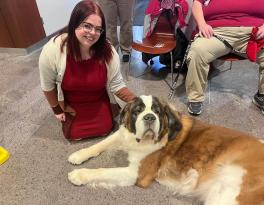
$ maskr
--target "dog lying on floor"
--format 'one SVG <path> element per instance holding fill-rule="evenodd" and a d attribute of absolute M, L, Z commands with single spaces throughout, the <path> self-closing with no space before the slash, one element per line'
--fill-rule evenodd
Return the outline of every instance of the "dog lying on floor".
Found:
<path fill-rule="evenodd" d="M 170 188 L 174 193 L 182 195 L 194 197 L 199 200 L 204 202 L 205 205 L 264 205 L 264 144 L 256 138 L 243 133 L 222 127 L 208 124 L 187 116 L 181 114 L 166 104 L 161 103 L 158 98 L 151 96 L 140 96 L 134 102 L 127 104 L 120 115 L 120 128 L 115 132 L 97 144 L 85 149 L 80 150 L 70 155 L 68 161 L 73 164 L 80 164 L 92 157 L 98 156 L 101 153 L 106 150 L 116 149 L 128 152 L 128 159 L 130 163 L 128 167 L 89 169 L 76 169 L 68 174 L 68 178 L 73 184 L 77 185 L 90 184 L 116 186 L 128 186 L 135 185 L 146 188 L 155 180 L 161 184 Z"/>

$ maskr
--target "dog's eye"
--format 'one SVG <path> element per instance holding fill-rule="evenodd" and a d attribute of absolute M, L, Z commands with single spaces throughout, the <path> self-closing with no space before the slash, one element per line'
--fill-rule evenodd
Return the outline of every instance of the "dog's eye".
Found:
<path fill-rule="evenodd" d="M 144 109 L 140 106 L 137 106 L 136 108 L 135 106 L 134 113 L 138 114 L 142 112 L 143 110 Z"/>
<path fill-rule="evenodd" d="M 160 109 L 159 111 L 158 109 L 154 111 L 156 114 L 160 114 Z"/>
<path fill-rule="evenodd" d="M 137 108 L 136 111 L 136 113 L 139 113 L 143 110 L 141 108 Z"/>
<path fill-rule="evenodd" d="M 160 114 L 160 110 L 158 109 L 154 109 L 154 113 L 159 114 Z"/>
<path fill-rule="evenodd" d="M 160 114 L 161 111 L 159 107 L 157 106 L 153 106 L 152 109 L 154 113 L 159 114 Z"/>

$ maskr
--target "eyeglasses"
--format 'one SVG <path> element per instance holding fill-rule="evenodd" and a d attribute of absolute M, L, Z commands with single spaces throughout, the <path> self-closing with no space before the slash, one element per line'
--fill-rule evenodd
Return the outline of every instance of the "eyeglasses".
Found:
<path fill-rule="evenodd" d="M 94 30 L 97 35 L 101 35 L 104 31 L 101 27 L 98 27 L 91 24 L 90 23 L 82 22 L 79 27 L 81 28 L 86 32 L 87 32 L 91 33 L 93 29 L 94 29 Z"/>

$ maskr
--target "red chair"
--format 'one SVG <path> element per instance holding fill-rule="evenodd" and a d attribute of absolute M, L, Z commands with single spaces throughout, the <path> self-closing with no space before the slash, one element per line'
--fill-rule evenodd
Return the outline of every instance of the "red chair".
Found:
<path fill-rule="evenodd" d="M 232 65 L 234 61 L 245 60 L 246 58 L 233 53 L 228 53 L 230 54 L 227 54 L 217 59 L 226 61 L 230 62 L 230 68 L 229 66 L 230 71 L 232 69 Z"/>
<path fill-rule="evenodd" d="M 171 14 L 170 10 L 164 10 L 161 14 L 156 25 L 154 30 L 151 36 L 143 38 L 141 42 L 133 42 L 132 45 L 132 50 L 134 50 L 145 53 L 152 54 L 156 54 L 160 55 L 161 54 L 170 53 L 171 62 L 171 66 L 172 84 L 173 82 L 173 56 L 172 52 L 176 47 L 175 30 L 175 26 L 179 16 Z M 130 60 L 129 62 L 129 66 L 128 70 L 126 74 L 127 80 L 130 73 Z M 146 74 L 146 72 L 145 72 L 139 76 Z M 150 71 L 151 69 L 151 62 L 150 64 Z"/>

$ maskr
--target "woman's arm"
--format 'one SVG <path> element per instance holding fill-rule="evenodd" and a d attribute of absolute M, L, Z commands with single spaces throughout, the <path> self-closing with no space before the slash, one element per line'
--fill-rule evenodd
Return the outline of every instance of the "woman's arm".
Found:
<path fill-rule="evenodd" d="M 197 24 L 199 30 L 199 34 L 203 37 L 208 38 L 212 37 L 214 32 L 213 31 L 212 27 L 206 23 L 204 16 L 202 7 L 202 3 L 200 1 L 196 0 L 194 0 L 192 8 L 192 13 L 195 20 Z"/>
<path fill-rule="evenodd" d="M 119 56 L 115 50 L 113 47 L 113 58 L 109 64 L 108 66 L 109 72 L 110 73 L 108 77 L 109 77 L 108 82 L 109 80 L 109 89 L 111 93 L 112 93 L 120 99 L 125 102 L 131 102 L 136 96 L 127 88 L 122 76 L 120 69 L 120 61 Z"/>
<path fill-rule="evenodd" d="M 116 92 L 114 94 L 120 99 L 125 102 L 132 102 L 135 98 L 136 97 L 134 93 L 132 93 L 127 87 L 123 87 L 125 88 L 122 88 Z"/>
<path fill-rule="evenodd" d="M 53 90 L 49 91 L 43 91 L 44 94 L 48 102 L 51 107 L 54 107 L 58 105 L 57 93 L 57 89 L 54 88 Z"/>
<path fill-rule="evenodd" d="M 65 115 L 63 110 L 60 106 L 58 101 L 56 85 L 56 79 L 57 75 L 54 68 L 53 70 L 51 66 L 56 66 L 52 63 L 53 49 L 50 49 L 50 43 L 52 42 L 48 42 L 48 43 L 43 49 L 40 55 L 39 60 L 40 81 L 42 90 L 50 106 L 54 113 L 56 118 L 62 121 L 65 121 Z"/>
<path fill-rule="evenodd" d="M 57 95 L 57 91 L 58 90 L 54 89 L 50 91 L 43 91 L 44 94 L 50 106 L 54 113 L 56 118 L 61 121 L 65 121 L 66 119 L 65 114 L 58 101 Z"/>
<path fill-rule="evenodd" d="M 51 107 L 55 107 L 58 103 L 56 85 L 56 81 L 57 75 L 55 67 L 54 59 L 52 58 L 55 58 L 54 47 L 52 44 L 54 42 L 49 41 L 43 48 L 39 58 L 39 64 L 40 82 L 42 91 L 43 91 L 46 98 Z"/>

